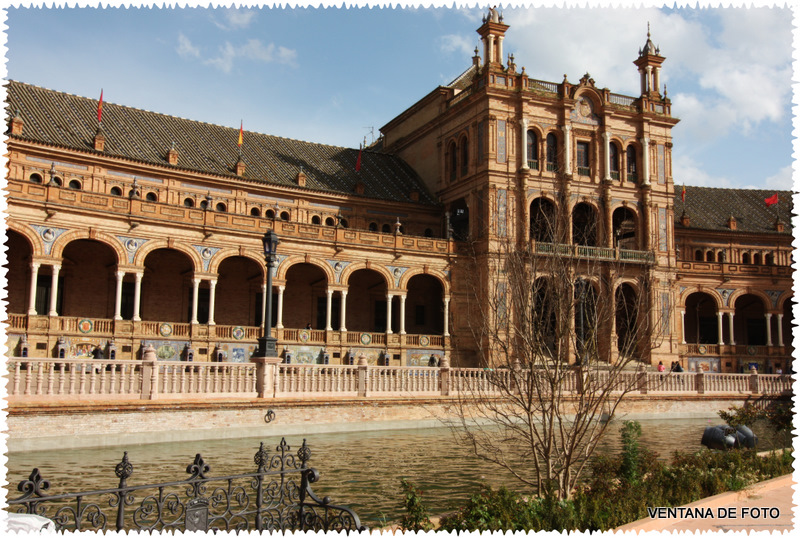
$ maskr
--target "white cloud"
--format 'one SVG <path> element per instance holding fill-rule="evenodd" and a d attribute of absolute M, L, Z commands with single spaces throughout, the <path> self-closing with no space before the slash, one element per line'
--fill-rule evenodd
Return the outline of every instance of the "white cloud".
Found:
<path fill-rule="evenodd" d="M 240 29 L 248 27 L 255 17 L 257 11 L 249 10 L 227 9 L 222 12 L 224 22 L 218 22 L 212 15 L 211 20 L 219 29 L 228 30 Z"/>
<path fill-rule="evenodd" d="M 751 188 L 777 190 L 791 190 L 794 188 L 793 181 L 793 173 L 792 166 L 789 165 L 782 168 L 773 175 L 764 179 L 762 184 L 758 185 L 746 186 L 746 188 Z"/>
<path fill-rule="evenodd" d="M 709 174 L 694 160 L 690 157 L 680 154 L 674 154 L 673 167 L 673 178 L 675 185 L 688 185 L 725 188 L 735 187 L 728 177 L 714 176 Z"/>
<path fill-rule="evenodd" d="M 258 39 L 249 39 L 245 44 L 237 47 L 227 41 L 219 48 L 219 53 L 216 57 L 205 60 L 206 64 L 211 65 L 226 73 L 230 73 L 237 58 L 241 58 L 266 63 L 279 63 L 293 66 L 296 65 L 297 54 L 295 50 L 281 46 L 277 46 L 272 43 L 265 45 Z"/>
<path fill-rule="evenodd" d="M 457 53 L 469 58 L 474 54 L 475 43 L 460 35 L 453 34 L 443 36 L 439 39 L 440 43 L 440 49 L 446 53 Z"/>
<path fill-rule="evenodd" d="M 200 57 L 200 50 L 192 44 L 190 40 L 183 34 L 179 32 L 178 41 L 178 46 L 176 50 L 179 55 L 183 57 Z"/>

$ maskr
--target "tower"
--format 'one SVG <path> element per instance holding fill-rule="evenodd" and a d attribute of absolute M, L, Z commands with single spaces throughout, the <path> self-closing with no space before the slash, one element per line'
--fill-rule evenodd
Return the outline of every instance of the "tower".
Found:
<path fill-rule="evenodd" d="M 641 84 L 641 95 L 653 98 L 662 96 L 659 91 L 660 81 L 660 68 L 665 59 L 660 53 L 659 48 L 653 44 L 648 23 L 647 40 L 643 48 L 639 50 L 639 57 L 633 62 L 639 69 Z"/>

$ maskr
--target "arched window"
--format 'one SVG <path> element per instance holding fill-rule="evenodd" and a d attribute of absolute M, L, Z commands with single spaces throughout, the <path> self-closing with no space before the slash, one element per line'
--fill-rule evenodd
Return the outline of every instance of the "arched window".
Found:
<path fill-rule="evenodd" d="M 717 254 L 717 262 L 720 263 L 725 263 L 725 257 L 726 259 L 725 252 L 723 251 L 719 251 Z"/>
<path fill-rule="evenodd" d="M 765 257 L 765 264 L 768 265 L 775 265 L 775 261 L 774 254 L 770 253 L 767 253 Z"/>
<path fill-rule="evenodd" d="M 761 265 L 762 257 L 760 253 L 757 253 L 753 255 L 753 264 L 756 265 Z"/>
<path fill-rule="evenodd" d="M 57 176 L 53 176 L 51 181 L 55 183 L 56 185 L 61 186 L 63 185 L 63 182 L 61 177 Z"/>
<path fill-rule="evenodd" d="M 704 259 L 702 250 L 696 250 L 695 253 L 695 261 L 703 261 Z"/>
<path fill-rule="evenodd" d="M 334 226 L 335 224 L 335 219 L 331 217 L 327 217 L 325 220 L 325 225 L 328 226 Z"/>
<path fill-rule="evenodd" d="M 183 203 L 184 207 L 191 208 L 195 206 L 194 200 L 192 198 L 188 197 L 184 199 Z"/>
<path fill-rule="evenodd" d="M 388 224 L 383 224 L 381 229 L 382 233 L 391 233 L 391 226 Z"/>
<path fill-rule="evenodd" d="M 369 231 L 373 232 L 377 232 L 378 230 L 378 226 L 376 222 L 370 222 L 368 227 Z"/>
<path fill-rule="evenodd" d="M 343 228 L 348 228 L 349 226 L 347 219 L 341 218 L 339 220 L 339 225 Z"/>
<path fill-rule="evenodd" d="M 537 170 L 539 169 L 538 144 L 538 138 L 534 130 L 527 130 L 527 158 L 528 162 L 527 164 L 530 169 Z"/>
<path fill-rule="evenodd" d="M 285 211 L 282 211 L 280 215 L 281 220 L 285 221 L 289 221 L 290 220 L 290 216 L 289 212 Z"/>
<path fill-rule="evenodd" d="M 713 262 L 714 260 L 714 252 L 710 250 L 706 252 L 706 261 L 709 262 Z"/>
<path fill-rule="evenodd" d="M 448 152 L 449 158 L 449 175 L 450 181 L 455 181 L 457 174 L 457 150 L 455 142 L 451 142 L 449 146 Z"/>
<path fill-rule="evenodd" d="M 557 165 L 558 151 L 557 136 L 553 133 L 549 133 L 546 138 L 546 171 L 556 171 L 558 167 Z"/>
<path fill-rule="evenodd" d="M 467 137 L 462 137 L 460 143 L 461 165 L 461 177 L 467 175 L 469 162 L 469 154 L 468 141 Z"/>
<path fill-rule="evenodd" d="M 742 254 L 741 261 L 742 264 L 749 264 L 751 263 L 751 259 L 750 254 L 746 252 Z"/>
<path fill-rule="evenodd" d="M 29 178 L 31 182 L 40 184 L 44 181 L 41 175 L 37 173 L 34 173 L 29 176 Z"/>
<path fill-rule="evenodd" d="M 266 210 L 264 216 L 267 218 L 274 219 L 275 217 L 275 211 L 271 209 L 267 209 L 269 210 Z"/>
<path fill-rule="evenodd" d="M 251 208 L 250 215 L 256 217 L 260 217 L 261 213 L 260 209 L 256 207 L 252 207 L 254 208 Z"/>
<path fill-rule="evenodd" d="M 227 207 L 225 203 L 221 202 L 218 202 L 216 205 L 216 211 L 221 212 L 225 212 L 227 211 Z"/>
<path fill-rule="evenodd" d="M 203 210 L 208 209 L 209 202 L 206 200 L 202 200 L 200 203 L 200 208 L 205 209 Z"/>
<path fill-rule="evenodd" d="M 156 202 L 158 201 L 158 197 L 156 193 L 152 192 L 148 192 L 146 195 L 145 199 L 148 201 L 152 202 Z"/>
<path fill-rule="evenodd" d="M 637 153 L 635 145 L 629 145 L 626 150 L 626 180 L 630 182 L 638 182 L 637 163 Z"/>
<path fill-rule="evenodd" d="M 620 180 L 620 174 L 619 149 L 616 143 L 611 142 L 609 146 L 610 175 L 612 179 L 616 180 Z"/>
<path fill-rule="evenodd" d="M 77 180 L 70 180 L 69 185 L 68 183 L 68 188 L 76 190 L 81 190 L 81 182 Z"/>
<path fill-rule="evenodd" d="M 115 187 L 112 187 L 110 191 L 110 194 L 114 196 L 120 196 L 122 195 L 122 191 L 120 187 Z"/>
<path fill-rule="evenodd" d="M 315 215 L 312 218 L 312 224 L 316 225 L 320 225 L 321 223 L 321 219 L 319 216 Z"/>

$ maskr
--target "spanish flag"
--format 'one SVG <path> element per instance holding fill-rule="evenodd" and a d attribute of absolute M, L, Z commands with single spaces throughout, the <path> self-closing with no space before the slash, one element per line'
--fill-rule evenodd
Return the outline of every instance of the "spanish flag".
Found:
<path fill-rule="evenodd" d="M 101 93 L 98 105 L 97 114 L 99 124 L 101 121 L 102 116 L 103 100 L 103 91 L 101 88 Z"/>
<path fill-rule="evenodd" d="M 778 203 L 779 202 L 778 193 L 775 193 L 774 195 L 765 199 L 765 203 L 767 207 Z"/>
<path fill-rule="evenodd" d="M 685 185 L 683 185 L 682 190 L 681 196 L 682 202 L 686 203 L 685 202 L 685 198 L 686 192 Z"/>
<path fill-rule="evenodd" d="M 362 151 L 362 147 L 360 144 L 356 163 L 355 168 L 356 171 L 359 172 L 361 168 Z"/>
<path fill-rule="evenodd" d="M 240 125 L 240 130 L 238 140 L 238 147 L 242 148 L 241 147 L 243 142 L 243 120 L 242 123 Z"/>

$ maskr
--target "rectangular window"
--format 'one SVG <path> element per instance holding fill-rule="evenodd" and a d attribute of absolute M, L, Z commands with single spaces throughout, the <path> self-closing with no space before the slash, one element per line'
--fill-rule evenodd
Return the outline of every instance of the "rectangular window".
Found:
<path fill-rule="evenodd" d="M 577 166 L 579 175 L 586 176 L 590 176 L 590 157 L 589 153 L 590 149 L 590 144 L 587 142 L 577 142 Z"/>

